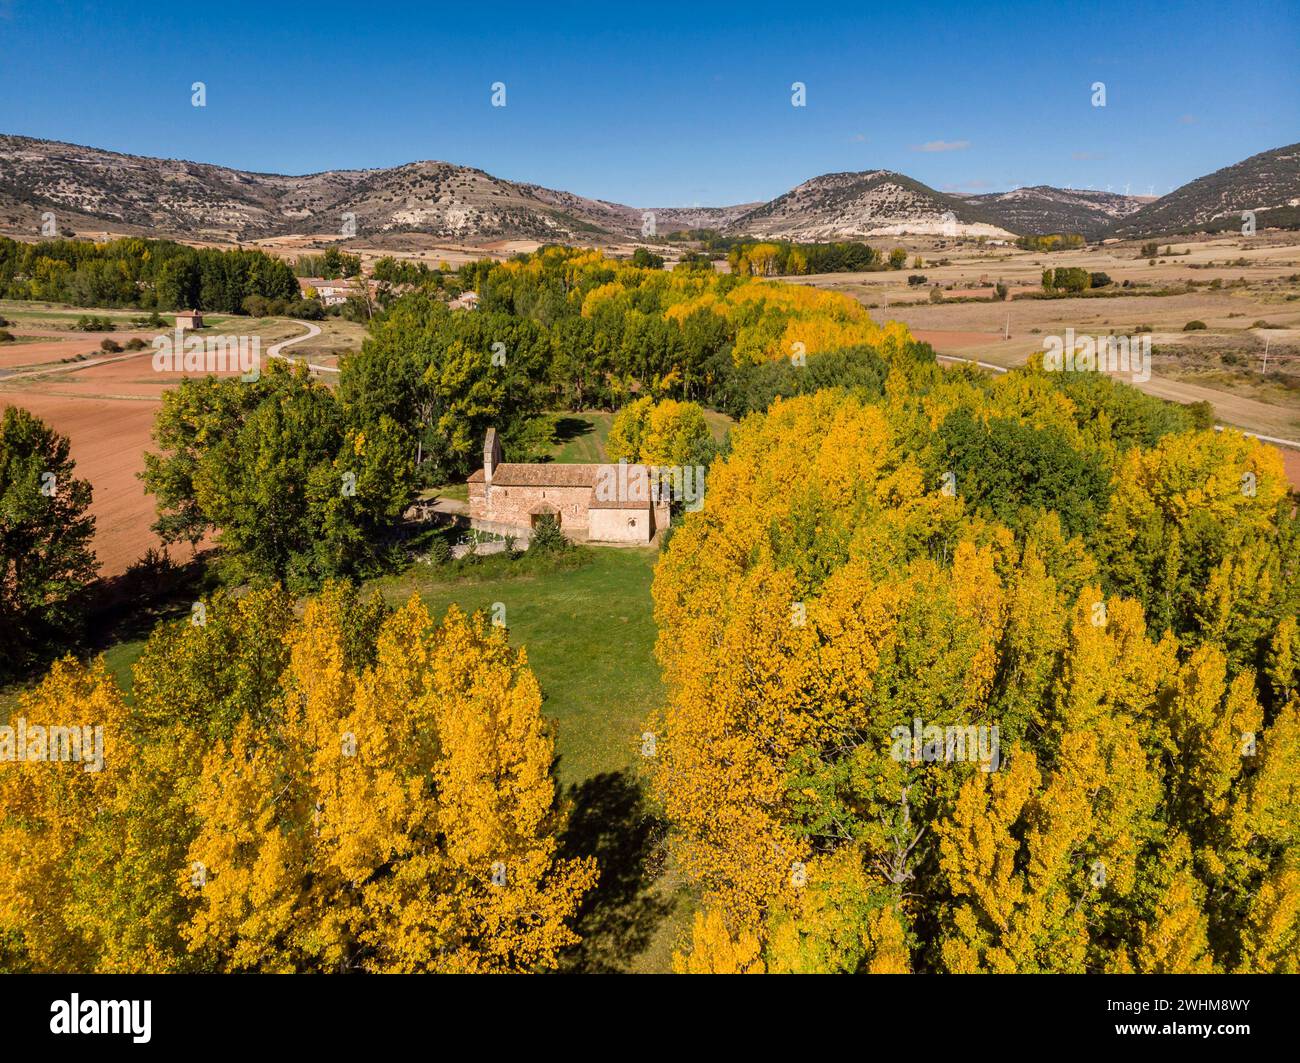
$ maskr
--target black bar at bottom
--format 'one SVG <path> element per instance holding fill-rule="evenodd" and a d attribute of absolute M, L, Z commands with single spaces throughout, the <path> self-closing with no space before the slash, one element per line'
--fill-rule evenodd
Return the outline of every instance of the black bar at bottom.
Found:
<path fill-rule="evenodd" d="M 931 1050 L 951 1048 L 1131 1046 L 1214 1052 L 1281 1046 L 1293 1041 L 1298 980 L 1283 976 L 876 976 L 859 978 L 612 976 L 463 977 L 379 976 L 131 976 L 13 975 L 0 978 L 6 1047 L 25 1044 L 82 1051 L 115 1042 L 128 1050 L 278 1048 L 377 1049 L 406 1040 L 424 1041 L 435 1055 L 487 1054 L 568 1044 L 581 1055 L 639 1053 L 656 1044 L 675 1053 L 714 1046 L 731 1054 L 746 1043 L 770 1053 L 786 1046 L 821 1056 L 846 1050 L 845 1037 L 868 1053 L 900 1038 Z"/>

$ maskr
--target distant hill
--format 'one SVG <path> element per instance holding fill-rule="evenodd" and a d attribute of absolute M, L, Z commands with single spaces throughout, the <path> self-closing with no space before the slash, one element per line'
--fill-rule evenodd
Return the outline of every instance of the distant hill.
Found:
<path fill-rule="evenodd" d="M 828 174 L 813 178 L 773 200 L 737 217 L 730 226 L 738 234 L 803 241 L 841 240 L 867 236 L 917 234 L 1009 237 L 1013 234 L 977 204 L 939 192 L 904 175 L 884 170 Z"/>
<path fill-rule="evenodd" d="M 553 241 L 627 237 L 641 233 L 645 210 L 493 177 L 481 170 L 435 161 L 415 162 L 388 169 L 339 170 L 301 176 L 286 176 L 243 171 L 213 165 L 122 154 L 88 147 L 15 136 L 0 136 L 0 221 L 14 228 L 37 229 L 42 211 L 53 210 L 61 227 L 100 228 L 201 239 L 246 240 L 293 233 L 334 235 L 342 230 L 345 212 L 353 215 L 359 234 L 415 232 L 464 241 L 514 237 Z M 729 208 L 654 208 L 656 231 L 696 227 L 723 227 L 754 204 Z"/>
<path fill-rule="evenodd" d="M 768 202 L 716 207 L 639 208 L 499 178 L 478 169 L 437 161 L 414 162 L 391 168 L 329 171 L 299 176 L 259 173 L 194 162 L 143 157 L 28 137 L 0 135 L 0 228 L 35 234 L 45 211 L 53 211 L 61 231 L 107 231 L 229 242 L 277 236 L 339 234 L 350 214 L 359 236 L 392 241 L 414 233 L 469 244 L 509 238 L 596 244 L 640 238 L 649 213 L 654 215 L 654 232 L 661 237 L 678 230 L 711 229 L 727 235 L 806 242 L 920 235 L 1009 238 L 1015 235 L 1078 232 L 1093 240 L 1107 235 L 1138 236 L 1240 225 L 1240 210 L 1257 210 L 1259 225 L 1300 223 L 1300 144 L 1267 152 L 1192 182 L 1155 201 L 1103 192 L 1038 186 L 985 195 L 947 195 L 897 172 L 882 170 L 825 174 L 811 179 Z"/>
<path fill-rule="evenodd" d="M 1245 160 L 1189 182 L 1132 214 L 1114 227 L 1109 235 L 1131 238 L 1241 228 L 1243 211 L 1255 211 L 1257 227 L 1276 226 L 1294 226 L 1300 224 L 1300 143 L 1256 154 Z"/>
<path fill-rule="evenodd" d="M 960 197 L 994 219 L 1004 228 L 1022 235 L 1045 235 L 1057 233 L 1078 233 L 1090 240 L 1100 239 L 1118 223 L 1152 201 L 1151 197 L 1129 196 L 1093 190 L 1068 190 L 1040 184 L 1004 192 Z"/>

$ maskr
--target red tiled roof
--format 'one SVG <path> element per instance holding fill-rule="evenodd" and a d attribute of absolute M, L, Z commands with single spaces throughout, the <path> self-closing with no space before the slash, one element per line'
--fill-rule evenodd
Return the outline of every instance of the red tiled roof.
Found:
<path fill-rule="evenodd" d="M 592 487 L 595 481 L 596 471 L 600 466 L 592 464 L 550 464 L 502 463 L 494 468 L 492 480 L 493 486 L 515 487 L 520 486 L 555 487 Z M 480 482 L 484 481 L 483 470 L 479 469 L 469 477 L 469 482 Z"/>
<path fill-rule="evenodd" d="M 628 465 L 625 482 L 620 482 L 618 465 L 539 463 L 502 463 L 494 468 L 492 482 L 494 487 L 590 488 L 586 501 L 588 510 L 625 510 L 646 511 L 656 504 L 650 496 L 648 471 L 644 465 Z M 607 483 L 617 493 L 624 487 L 631 498 L 598 498 L 601 469 L 609 469 Z M 484 483 L 484 471 L 480 468 L 469 476 L 468 483 L 474 485 Z"/>

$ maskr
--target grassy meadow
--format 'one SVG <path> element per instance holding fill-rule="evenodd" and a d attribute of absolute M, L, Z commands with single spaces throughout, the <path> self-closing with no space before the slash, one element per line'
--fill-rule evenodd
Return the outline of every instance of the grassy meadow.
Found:
<path fill-rule="evenodd" d="M 513 562 L 500 555 L 481 558 L 450 580 L 442 569 L 419 565 L 375 583 L 389 604 L 400 605 L 417 593 L 435 618 L 441 618 L 453 603 L 468 613 L 491 612 L 494 602 L 504 604 L 506 624 L 512 644 L 524 648 L 544 692 L 544 713 L 557 723 L 558 774 L 563 784 L 580 783 L 602 772 L 631 770 L 636 764 L 645 715 L 662 699 L 662 689 L 653 653 L 655 633 L 650 594 L 657 550 L 585 548 L 578 566 L 516 576 L 511 571 L 522 559 Z"/>

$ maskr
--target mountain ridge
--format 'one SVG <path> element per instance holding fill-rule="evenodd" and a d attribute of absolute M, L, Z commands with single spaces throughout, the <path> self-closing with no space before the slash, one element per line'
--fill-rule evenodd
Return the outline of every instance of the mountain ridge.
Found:
<path fill-rule="evenodd" d="M 495 176 L 481 169 L 438 160 L 420 160 L 389 167 L 326 170 L 299 176 L 240 170 L 209 163 L 149 157 L 18 135 L 0 134 L 0 222 L 15 231 L 37 231 L 44 211 L 54 211 L 59 227 L 237 242 L 287 236 L 347 235 L 349 223 L 363 235 L 414 233 L 469 243 L 512 238 L 556 242 L 650 240 L 683 229 L 713 229 L 727 235 L 809 242 L 907 235 L 999 238 L 1076 231 L 1093 241 L 1111 235 L 1131 238 L 1178 230 L 1179 226 L 1226 223 L 1249 202 L 1266 212 L 1261 222 L 1300 223 L 1300 144 L 1271 150 L 1192 181 L 1157 199 L 1041 185 L 979 195 L 941 192 L 903 174 L 885 169 L 820 174 L 765 202 L 703 207 L 636 207 Z"/>

